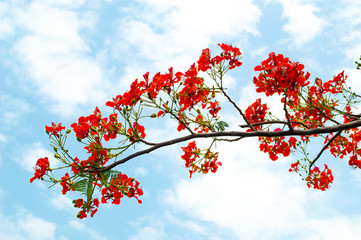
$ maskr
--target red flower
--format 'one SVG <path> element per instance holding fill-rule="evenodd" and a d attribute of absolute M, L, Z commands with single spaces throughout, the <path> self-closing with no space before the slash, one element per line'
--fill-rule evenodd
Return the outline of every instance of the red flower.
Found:
<path fill-rule="evenodd" d="M 71 124 L 71 126 L 76 134 L 76 137 L 82 139 L 86 138 L 88 135 L 92 127 L 96 128 L 99 127 L 99 123 L 101 122 L 101 113 L 97 106 L 96 108 L 92 115 L 90 115 L 86 117 L 82 116 L 78 119 L 78 123 L 75 123 Z"/>
<path fill-rule="evenodd" d="M 215 102 L 209 102 L 210 106 L 207 108 L 210 109 L 209 112 L 212 116 L 214 118 L 218 117 L 217 116 L 217 114 L 221 108 L 220 106 L 219 108 L 219 104 L 218 101 L 213 101 Z"/>
<path fill-rule="evenodd" d="M 65 195 L 69 190 L 70 192 L 70 187 L 72 183 L 70 180 L 69 174 L 67 173 L 66 172 L 65 176 L 63 176 L 60 180 L 60 185 L 61 185 L 63 189 L 62 190 L 62 194 Z"/>
<path fill-rule="evenodd" d="M 208 48 L 203 50 L 201 55 L 198 61 L 197 62 L 198 66 L 198 70 L 204 72 L 211 68 L 211 58 L 210 53 Z"/>
<path fill-rule="evenodd" d="M 245 115 L 247 119 L 248 119 L 250 123 L 254 123 L 263 122 L 265 118 L 267 111 L 267 105 L 265 104 L 261 104 L 261 99 L 259 98 L 245 110 Z M 257 130 L 261 129 L 261 126 L 255 126 L 254 128 Z"/>
<path fill-rule="evenodd" d="M 45 125 L 46 131 L 49 135 L 50 138 L 53 135 L 59 138 L 59 136 L 58 132 L 60 132 L 60 131 L 65 129 L 65 127 L 61 126 L 61 123 L 58 124 L 52 123 L 52 126 L 50 127 L 46 125 L 46 127 Z"/>
<path fill-rule="evenodd" d="M 307 185 L 309 188 L 312 187 L 315 189 L 318 189 L 323 191 L 329 188 L 329 184 L 333 182 L 334 179 L 331 171 L 326 164 L 324 164 L 325 168 L 322 172 L 320 171 L 318 167 L 313 168 L 310 173 L 308 177 L 305 180 L 307 181 Z"/>
<path fill-rule="evenodd" d="M 34 178 L 33 176 L 30 180 L 30 184 L 31 183 L 36 179 L 39 179 L 45 175 L 46 174 L 47 174 L 49 167 L 49 162 L 47 157 L 43 158 L 39 158 L 37 161 L 36 165 L 34 169 L 35 169 Z"/>
<path fill-rule="evenodd" d="M 310 75 L 307 71 L 306 76 L 303 71 L 304 65 L 300 64 L 297 62 L 293 62 L 286 58 L 281 54 L 277 55 L 273 52 L 269 54 L 269 58 L 265 60 L 259 65 L 254 68 L 255 71 L 261 71 L 258 77 L 254 77 L 253 81 L 256 86 L 256 92 L 265 92 L 266 96 L 270 96 L 276 93 L 280 94 L 287 90 L 287 95 L 288 101 L 292 103 L 292 105 L 298 105 L 299 99 L 298 95 L 300 87 L 306 86 L 309 84 L 308 79 Z"/>
<path fill-rule="evenodd" d="M 139 122 L 134 122 L 133 124 L 133 128 L 129 128 L 127 131 L 128 135 L 129 135 L 129 139 L 131 142 L 135 142 L 136 141 L 140 138 L 145 138 L 146 136 L 145 131 L 144 133 L 145 127 L 141 125 L 137 123 Z"/>
<path fill-rule="evenodd" d="M 291 164 L 291 169 L 290 167 L 289 172 L 295 171 L 296 173 L 298 170 L 298 168 L 299 162 L 296 162 Z"/>
<path fill-rule="evenodd" d="M 134 178 L 130 178 L 125 174 L 118 174 L 118 176 L 112 179 L 111 184 L 107 187 L 102 189 L 101 192 L 102 196 L 101 201 L 103 203 L 107 203 L 107 200 L 112 199 L 112 203 L 117 205 L 120 204 L 120 199 L 125 195 L 130 198 L 135 197 L 140 205 L 142 201 L 138 199 L 138 196 L 142 196 L 143 195 L 143 191 L 139 186 L 139 182 L 133 179 Z"/>
<path fill-rule="evenodd" d="M 242 64 L 243 63 L 238 60 L 242 57 L 242 55 L 240 51 L 237 47 L 233 47 L 232 45 L 223 43 L 221 44 L 217 44 L 222 48 L 223 52 L 220 56 L 218 56 L 214 57 L 211 61 L 216 63 L 217 64 L 224 60 L 228 60 L 229 62 L 229 69 L 233 69 L 233 68 L 241 66 Z"/>

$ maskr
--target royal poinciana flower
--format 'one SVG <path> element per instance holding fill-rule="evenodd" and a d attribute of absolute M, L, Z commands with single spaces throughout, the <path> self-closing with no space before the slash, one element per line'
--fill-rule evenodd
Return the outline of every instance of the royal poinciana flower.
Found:
<path fill-rule="evenodd" d="M 52 123 L 52 126 L 48 126 L 46 125 L 45 127 L 46 131 L 49 135 L 50 138 L 53 135 L 59 138 L 60 137 L 58 133 L 62 130 L 66 129 L 65 128 L 61 123 L 57 124 L 56 123 Z"/>
<path fill-rule="evenodd" d="M 78 199 L 73 201 L 74 207 L 76 208 L 80 208 L 82 209 L 77 215 L 78 218 L 82 219 L 87 217 L 87 213 L 91 212 L 91 217 L 95 216 L 93 215 L 99 210 L 97 209 L 99 206 L 99 202 L 98 198 L 94 198 L 90 203 L 86 203 L 83 199 Z"/>
<path fill-rule="evenodd" d="M 330 183 L 332 183 L 334 179 L 332 172 L 325 163 L 324 165 L 325 169 L 321 172 L 319 168 L 318 167 L 314 167 L 311 171 L 308 177 L 306 177 L 307 185 L 309 188 L 312 187 L 315 189 L 318 189 L 323 191 L 329 188 Z"/>
<path fill-rule="evenodd" d="M 305 66 L 297 62 L 293 62 L 286 58 L 281 54 L 277 55 L 273 52 L 269 54 L 269 58 L 265 60 L 259 65 L 254 68 L 255 71 L 261 71 L 258 76 L 259 77 L 254 77 L 253 81 L 256 87 L 256 92 L 264 92 L 267 96 L 271 96 L 275 93 L 281 94 L 286 92 L 287 98 L 291 105 L 298 105 L 299 101 L 299 90 L 300 88 L 308 85 L 309 83 L 308 79 L 310 75 L 307 71 L 306 75 L 303 70 Z"/>
<path fill-rule="evenodd" d="M 143 191 L 139 186 L 139 182 L 133 179 L 134 178 L 130 178 L 125 174 L 121 174 L 121 173 L 116 176 L 118 177 L 113 178 L 108 187 L 103 188 L 101 191 L 102 196 L 101 201 L 101 203 L 107 203 L 108 200 L 112 200 L 112 203 L 117 205 L 120 204 L 120 199 L 126 196 L 130 198 L 132 198 L 132 197 L 136 198 L 139 204 L 143 203 L 142 202 L 138 197 L 143 195 Z"/>
<path fill-rule="evenodd" d="M 262 152 L 268 153 L 270 158 L 272 161 L 276 161 L 278 158 L 277 154 L 281 154 L 285 157 L 289 156 L 291 152 L 291 147 L 296 148 L 297 139 L 294 137 L 290 137 L 287 143 L 284 136 L 281 136 L 279 137 L 259 137 L 259 141 L 261 142 L 259 147 Z"/>
<path fill-rule="evenodd" d="M 138 122 L 134 122 L 133 124 L 133 128 L 129 128 L 127 131 L 128 135 L 129 135 L 129 139 L 131 142 L 135 142 L 141 138 L 142 139 L 144 139 L 146 137 L 145 130 L 144 126 L 140 125 Z"/>
<path fill-rule="evenodd" d="M 224 60 L 228 60 L 229 62 L 229 69 L 234 69 L 232 68 L 238 67 L 242 65 L 242 63 L 243 62 L 239 61 L 242 56 L 241 52 L 240 52 L 239 48 L 233 46 L 229 44 L 221 43 L 223 44 L 218 44 L 221 48 L 224 51 L 218 56 L 217 56 L 210 61 L 214 62 L 213 61 L 217 64 Z"/>
<path fill-rule="evenodd" d="M 36 164 L 34 168 L 35 169 L 34 178 L 33 176 L 30 180 L 30 183 L 32 183 L 35 179 L 39 179 L 44 176 L 48 172 L 49 168 L 49 162 L 47 157 L 43 158 L 40 158 L 38 159 Z"/>
<path fill-rule="evenodd" d="M 67 172 L 60 180 L 60 184 L 62 187 L 62 194 L 65 195 L 69 190 L 70 192 L 70 186 L 71 188 L 72 182 L 71 183 L 69 175 Z"/>
<path fill-rule="evenodd" d="M 261 99 L 259 98 L 253 103 L 245 110 L 245 115 L 248 120 L 251 124 L 254 123 L 264 122 L 265 118 L 267 111 L 267 105 L 265 104 L 261 104 Z M 254 126 L 255 131 L 256 130 L 259 130 L 263 127 L 259 126 Z"/>
<path fill-rule="evenodd" d="M 189 145 L 185 147 L 181 147 L 184 152 L 184 153 L 181 157 L 185 162 L 185 167 L 191 169 L 189 169 L 190 177 L 191 178 L 193 174 L 197 171 L 201 172 L 205 174 L 209 172 L 209 170 L 214 173 L 216 172 L 219 166 L 222 166 L 222 163 L 217 161 L 218 159 L 218 152 L 216 153 L 211 152 L 209 149 L 204 153 L 203 154 L 199 148 L 197 148 L 195 141 L 193 141 L 187 144 Z"/>
<path fill-rule="evenodd" d="M 78 123 L 75 123 L 71 124 L 71 126 L 76 134 L 76 137 L 80 139 L 84 139 L 84 138 L 88 137 L 89 133 L 91 133 L 91 131 L 90 131 L 92 127 L 98 128 L 101 120 L 101 113 L 97 106 L 95 110 L 92 115 L 90 115 L 86 117 L 82 116 L 78 119 Z M 95 134 L 95 132 L 92 132 L 92 134 Z"/>

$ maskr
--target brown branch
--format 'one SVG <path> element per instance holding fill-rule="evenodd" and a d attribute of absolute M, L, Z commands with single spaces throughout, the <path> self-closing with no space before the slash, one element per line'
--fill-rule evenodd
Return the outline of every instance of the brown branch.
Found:
<path fill-rule="evenodd" d="M 256 131 L 252 125 L 246 117 L 242 111 L 226 93 L 221 87 L 220 91 L 221 90 L 223 94 L 228 100 L 237 110 L 247 124 L 250 129 L 252 129 L 252 131 Z"/>
<path fill-rule="evenodd" d="M 292 126 L 288 111 L 287 110 L 286 104 L 287 100 L 287 88 L 286 91 L 284 99 L 284 106 L 283 106 L 285 113 L 287 121 L 287 125 L 288 125 L 290 131 L 293 131 L 294 130 Z"/>
<path fill-rule="evenodd" d="M 255 126 L 267 124 L 283 124 L 287 125 L 288 123 L 285 121 L 273 120 L 275 121 L 269 121 L 254 123 L 251 124 L 254 126 Z M 298 121 L 291 121 L 289 122 L 299 124 L 308 129 L 310 129 L 310 127 L 303 123 Z M 246 125 L 239 125 L 239 127 L 243 128 L 248 127 L 250 126 Z"/>
<path fill-rule="evenodd" d="M 196 133 L 166 141 L 157 144 L 147 149 L 137 152 L 126 157 L 107 166 L 90 172 L 103 172 L 111 169 L 132 159 L 142 155 L 147 154 L 159 148 L 198 138 L 228 137 L 241 137 L 239 138 L 256 137 L 260 136 L 263 137 L 268 137 L 291 136 L 305 136 L 317 134 L 322 134 L 341 131 L 359 127 L 361 126 L 361 120 L 354 121 L 343 124 L 325 127 L 302 130 L 295 129 L 294 131 L 278 131 L 274 132 L 254 131 L 250 132 L 230 131 L 215 132 L 205 133 Z"/>
<path fill-rule="evenodd" d="M 338 131 L 337 134 L 334 135 L 321 150 L 315 158 L 311 163 L 309 167 L 309 173 L 311 170 L 311 168 L 316 162 L 322 154 L 328 147 L 332 142 L 335 139 L 342 133 L 342 129 L 341 131 Z"/>

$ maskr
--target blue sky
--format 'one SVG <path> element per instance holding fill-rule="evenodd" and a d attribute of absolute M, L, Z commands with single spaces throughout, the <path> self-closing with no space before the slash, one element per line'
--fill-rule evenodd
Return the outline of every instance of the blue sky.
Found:
<path fill-rule="evenodd" d="M 297 156 L 272 162 L 265 154 L 259 152 L 256 141 L 248 139 L 236 143 L 217 144 L 223 166 L 216 173 L 190 178 L 180 159 L 181 145 L 159 150 L 123 165 L 118 169 L 140 181 L 145 193 L 140 206 L 134 199 L 124 199 L 119 206 L 101 206 L 94 218 L 79 220 L 70 201 L 78 195 L 62 195 L 59 186 L 47 190 L 47 185 L 39 181 L 29 184 L 37 158 L 53 155 L 44 127 L 52 122 L 59 122 L 68 127 L 82 115 L 89 115 L 97 105 L 106 112 L 105 102 L 126 90 L 131 82 L 148 71 L 152 74 L 166 71 L 171 66 L 180 71 L 185 71 L 198 57 L 203 49 L 208 47 L 217 53 L 217 43 L 227 42 L 239 47 L 244 54 L 242 67 L 230 73 L 225 80 L 231 96 L 244 109 L 258 97 L 252 84 L 253 68 L 273 50 L 304 64 L 312 79 L 316 77 L 327 80 L 344 69 L 349 77 L 349 85 L 359 94 L 361 71 L 356 71 L 354 62 L 361 54 L 361 4 L 359 0 L 324 1 L 318 0 L 222 0 L 139 0 L 135 1 L 89 0 L 40 0 L 28 1 L 0 1 L 0 201 L 0 239 L 92 239 L 96 240 L 127 239 L 131 240 L 152 239 L 338 239 L 358 239 L 361 233 L 361 172 L 349 168 L 345 159 L 335 159 L 326 153 L 319 163 L 327 162 L 335 175 L 335 182 L 329 190 L 324 192 L 309 189 L 297 175 L 288 173 L 288 168 Z M 160 140 L 177 136 L 175 123 L 166 119 L 161 123 L 148 126 L 146 135 L 153 139 Z M 221 118 L 233 126 L 243 122 L 223 100 Z M 267 99 L 274 113 L 280 113 L 277 98 Z M 83 154 L 82 147 L 71 141 L 70 150 L 76 155 Z M 316 154 L 321 145 L 310 145 L 310 154 Z"/>

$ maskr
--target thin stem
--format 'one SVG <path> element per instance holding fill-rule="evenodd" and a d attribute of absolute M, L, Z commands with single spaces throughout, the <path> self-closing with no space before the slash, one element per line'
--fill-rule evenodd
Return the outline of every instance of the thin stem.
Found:
<path fill-rule="evenodd" d="M 228 100 L 237 110 L 241 116 L 242 116 L 248 127 L 252 129 L 252 131 L 256 131 L 252 124 L 251 124 L 242 111 L 226 93 L 222 88 L 220 89 L 223 94 Z"/>
<path fill-rule="evenodd" d="M 327 149 L 334 139 L 335 139 L 342 133 L 342 129 L 341 131 L 339 131 L 328 141 L 326 145 L 324 145 L 324 146 L 315 158 L 311 163 L 309 167 L 309 173 L 311 170 L 311 168 L 316 162 L 325 150 Z"/>
<path fill-rule="evenodd" d="M 273 121 L 269 121 L 254 123 L 252 123 L 252 126 L 255 126 L 267 124 L 282 124 L 286 125 L 289 123 L 285 121 L 275 120 Z M 310 127 L 303 123 L 298 121 L 290 121 L 291 123 L 295 123 L 301 125 L 307 129 L 310 129 Z M 239 125 L 239 127 L 244 128 L 249 127 L 248 125 Z"/>
<path fill-rule="evenodd" d="M 292 126 L 288 111 L 287 110 L 286 104 L 287 100 L 287 89 L 285 90 L 284 105 L 283 107 L 284 109 L 287 121 L 287 125 L 288 125 L 290 131 L 293 131 L 294 130 Z"/>

